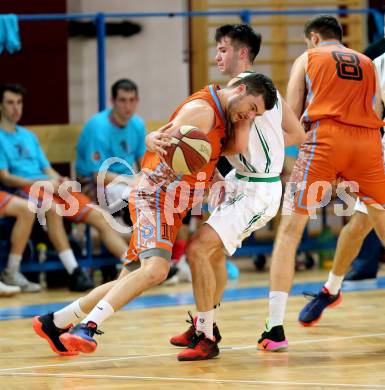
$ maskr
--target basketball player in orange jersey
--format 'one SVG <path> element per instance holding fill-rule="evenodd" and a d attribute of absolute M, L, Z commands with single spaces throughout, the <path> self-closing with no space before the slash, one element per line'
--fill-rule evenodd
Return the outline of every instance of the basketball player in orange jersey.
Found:
<path fill-rule="evenodd" d="M 304 326 L 311 326 L 316 325 L 321 318 L 322 313 L 325 308 L 336 306 L 341 300 L 328 299 L 330 296 L 341 295 L 340 291 L 344 276 L 347 271 L 360 251 L 364 240 L 372 229 L 371 222 L 367 214 L 367 206 L 357 199 L 354 209 L 354 213 L 347 224 L 344 226 L 340 232 L 333 261 L 333 266 L 330 272 L 330 279 L 334 281 L 333 285 L 330 282 L 325 286 L 329 293 L 326 295 L 323 287 L 317 294 L 309 293 L 304 293 L 305 296 L 313 296 L 312 300 L 306 304 L 299 314 L 299 322 Z M 373 60 L 380 80 L 381 96 L 382 101 L 385 105 L 385 53 Z M 385 147 L 385 134 L 382 138 L 383 148 Z"/>
<path fill-rule="evenodd" d="M 87 296 L 68 306 L 64 313 L 57 313 L 62 319 L 60 328 L 55 321 L 55 316 L 49 315 L 36 318 L 40 321 L 45 317 L 45 331 L 40 335 L 47 339 L 54 351 L 63 354 L 89 353 L 96 349 L 97 344 L 93 337 L 101 324 L 116 311 L 146 290 L 164 281 L 169 271 L 172 246 L 184 216 L 193 205 L 195 188 L 199 183 L 197 202 L 201 201 L 201 190 L 208 187 L 213 177 L 216 164 L 226 140 L 227 130 L 234 124 L 233 131 L 238 131 L 234 127 L 262 114 L 265 110 L 273 107 L 277 99 L 276 89 L 270 79 L 260 74 L 253 74 L 222 90 L 214 85 L 210 85 L 186 99 L 177 109 L 171 117 L 171 126 L 148 136 L 156 138 L 163 131 L 166 135 L 184 125 L 195 126 L 207 135 L 212 147 L 211 159 L 199 174 L 178 177 L 163 161 L 160 155 L 153 151 L 147 151 L 142 162 L 142 179 L 130 195 L 130 213 L 133 221 L 134 229 L 127 257 L 129 261 L 141 261 L 141 268 L 122 276 L 116 281 L 100 286 Z M 182 190 L 174 202 L 170 202 L 166 194 L 178 187 L 186 187 L 190 189 L 187 193 Z M 218 347 L 213 340 L 201 340 L 210 349 L 213 356 L 218 353 Z M 82 322 L 68 331 L 67 327 L 83 314 L 89 312 Z M 185 202 L 186 206 L 185 210 L 177 212 L 173 206 Z M 173 219 L 173 224 L 169 220 L 170 214 Z"/>
<path fill-rule="evenodd" d="M 308 128 L 307 139 L 301 146 L 299 156 L 294 166 L 290 181 L 298 186 L 292 192 L 290 186 L 286 187 L 282 216 L 274 246 L 270 274 L 269 317 L 266 323 L 266 329 L 258 342 L 258 348 L 273 351 L 278 350 L 287 345 L 284 333 L 283 322 L 288 293 L 291 287 L 294 273 L 295 254 L 310 214 L 319 206 L 325 192 L 323 188 L 337 178 L 358 182 L 357 195 L 368 205 L 368 215 L 382 241 L 385 242 L 385 176 L 382 157 L 381 138 L 378 129 L 385 124 L 379 119 L 380 107 L 380 92 L 378 78 L 371 60 L 365 56 L 342 45 L 342 26 L 333 16 L 323 15 L 310 19 L 304 27 L 305 39 L 309 49 L 296 60 L 292 69 L 287 90 L 287 102 Z M 336 276 L 330 274 L 324 293 L 324 302 L 335 303 L 340 299 L 340 294 L 333 295 L 329 293 L 328 288 L 336 283 Z"/>

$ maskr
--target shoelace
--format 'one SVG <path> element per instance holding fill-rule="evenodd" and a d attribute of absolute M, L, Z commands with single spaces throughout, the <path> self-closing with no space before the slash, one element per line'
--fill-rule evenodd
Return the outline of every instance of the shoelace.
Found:
<path fill-rule="evenodd" d="M 96 334 L 96 335 L 100 335 L 104 334 L 104 332 L 100 330 L 98 330 L 95 326 L 95 328 L 87 326 L 88 325 L 85 325 L 87 332 L 88 330 L 88 335 L 92 337 Z"/>
<path fill-rule="evenodd" d="M 312 292 L 306 291 L 304 291 L 303 294 L 304 297 L 310 301 L 315 298 L 318 297 L 319 293 L 316 293 L 318 294 Z"/>
<path fill-rule="evenodd" d="M 198 343 L 205 337 L 204 333 L 200 333 L 199 335 L 195 333 L 194 334 L 192 337 L 192 340 L 188 347 L 188 348 L 192 349 L 195 348 Z"/>
<path fill-rule="evenodd" d="M 191 325 L 195 330 L 194 320 L 193 316 L 191 312 L 192 311 L 188 311 L 189 319 L 186 319 L 186 323 L 192 324 Z"/>
<path fill-rule="evenodd" d="M 304 291 L 303 294 L 304 297 L 310 301 L 315 298 L 328 299 L 332 298 L 335 299 L 338 295 L 339 294 L 333 295 L 331 294 L 326 291 L 322 290 L 320 291 L 322 292 L 316 293 L 318 294 L 307 291 Z"/>

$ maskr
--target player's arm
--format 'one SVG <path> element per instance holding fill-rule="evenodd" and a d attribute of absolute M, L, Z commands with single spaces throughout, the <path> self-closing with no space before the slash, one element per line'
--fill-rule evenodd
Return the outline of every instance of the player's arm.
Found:
<path fill-rule="evenodd" d="M 291 145 L 300 144 L 304 142 L 306 138 L 305 131 L 296 115 L 283 98 L 281 98 L 282 110 L 282 126 L 285 144 L 286 147 Z"/>
<path fill-rule="evenodd" d="M 204 133 L 208 134 L 214 125 L 215 119 L 214 111 L 207 102 L 200 100 L 193 100 L 193 101 L 185 105 L 175 118 L 173 122 L 176 127 L 177 128 L 183 125 L 188 125 L 195 126 Z M 227 150 L 226 154 L 230 155 L 244 152 L 247 148 L 249 140 L 249 133 L 251 121 L 247 120 L 243 120 L 235 123 L 232 128 L 232 135 L 226 144 Z"/>
<path fill-rule="evenodd" d="M 196 99 L 184 105 L 173 120 L 157 130 L 150 133 L 146 136 L 146 146 L 149 151 L 155 152 L 162 156 L 166 154 L 165 148 L 166 148 L 170 145 L 169 138 L 174 131 L 184 125 L 194 126 L 207 135 L 214 125 L 215 117 L 214 111 L 208 103 L 202 100 Z"/>
<path fill-rule="evenodd" d="M 227 156 L 238 154 L 245 154 L 248 146 L 251 121 L 247 120 L 243 120 L 237 122 L 233 124 L 231 133 L 227 141 L 222 150 L 222 155 Z"/>
<path fill-rule="evenodd" d="M 180 126 L 187 125 L 197 127 L 201 131 L 206 134 L 210 132 L 214 125 L 215 121 L 215 114 L 213 109 L 207 102 L 203 100 L 197 99 L 190 102 L 184 105 L 173 120 L 172 123 L 173 124 L 171 128 L 167 130 L 171 133 L 176 129 L 182 127 Z"/>
<path fill-rule="evenodd" d="M 214 208 L 215 207 L 222 203 L 225 197 L 225 183 L 226 185 L 225 179 L 221 174 L 217 168 L 215 168 L 215 169 L 212 180 L 210 184 L 210 190 L 208 194 L 208 202 L 209 206 Z"/>
<path fill-rule="evenodd" d="M 286 99 L 287 103 L 294 112 L 294 113 L 299 119 L 303 113 L 304 107 L 306 89 L 306 85 L 305 80 L 308 57 L 306 52 L 299 56 L 295 61 L 292 68 L 287 88 Z"/>

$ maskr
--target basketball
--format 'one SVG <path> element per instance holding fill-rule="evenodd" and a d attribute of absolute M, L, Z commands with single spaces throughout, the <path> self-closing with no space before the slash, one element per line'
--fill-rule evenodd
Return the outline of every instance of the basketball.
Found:
<path fill-rule="evenodd" d="M 170 141 L 172 145 L 166 148 L 167 155 L 164 158 L 168 166 L 177 174 L 193 174 L 198 172 L 209 162 L 211 155 L 211 145 L 206 135 L 197 128 L 192 126 L 181 126 L 181 127 L 172 133 Z"/>

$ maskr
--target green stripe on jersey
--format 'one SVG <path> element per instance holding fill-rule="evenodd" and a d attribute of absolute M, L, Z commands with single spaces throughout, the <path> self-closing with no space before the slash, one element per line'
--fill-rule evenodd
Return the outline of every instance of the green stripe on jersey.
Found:
<path fill-rule="evenodd" d="M 239 158 L 242 163 L 249 172 L 253 173 L 257 173 L 256 169 L 250 164 L 242 154 L 239 154 Z"/>
<path fill-rule="evenodd" d="M 243 175 L 239 173 L 236 173 L 235 176 L 239 179 L 250 182 L 276 182 L 280 181 L 280 176 L 268 177 L 252 177 Z"/>
<path fill-rule="evenodd" d="M 263 134 L 258 128 L 254 120 L 254 126 L 256 130 L 261 143 L 263 149 L 265 154 L 266 159 L 266 163 L 264 172 L 267 173 L 269 173 L 270 169 L 271 161 L 269 154 L 269 148 L 267 143 L 263 135 Z"/>

